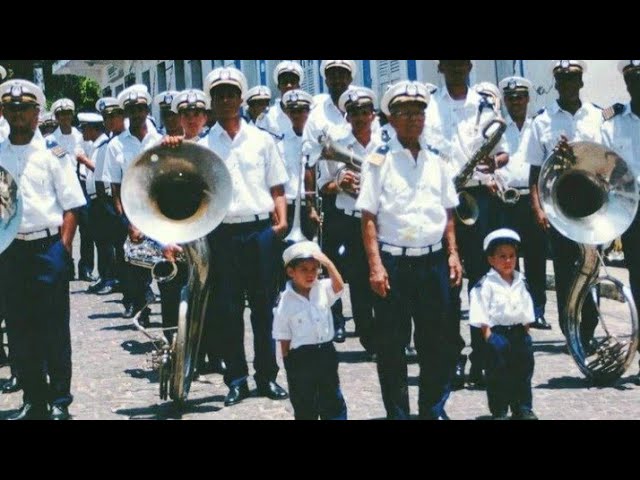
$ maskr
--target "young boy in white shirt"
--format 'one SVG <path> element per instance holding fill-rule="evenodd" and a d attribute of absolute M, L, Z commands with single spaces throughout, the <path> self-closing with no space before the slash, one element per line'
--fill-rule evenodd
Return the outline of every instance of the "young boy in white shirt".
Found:
<path fill-rule="evenodd" d="M 296 420 L 313 420 L 322 419 L 347 420 L 347 409 L 339 384 L 337 353 L 333 344 L 334 330 L 331 307 L 342 294 L 344 287 L 343 279 L 335 266 L 314 242 L 304 241 L 288 247 L 282 255 L 289 280 L 274 309 L 273 338 L 280 341 L 288 381 L 290 397 Z M 327 269 L 330 278 L 319 280 L 318 274 L 322 265 Z"/>
<path fill-rule="evenodd" d="M 487 365 L 486 369 L 487 391 L 489 408 L 494 419 L 507 419 L 508 408 L 511 407 L 512 419 L 533 420 L 538 419 L 532 410 L 531 380 L 534 368 L 534 359 L 531 338 L 529 334 L 529 325 L 535 321 L 533 302 L 523 275 L 514 269 L 518 260 L 517 249 L 520 244 L 520 237 L 515 231 L 508 229 L 500 229 L 490 233 L 485 239 L 483 247 L 491 269 L 472 289 L 470 297 L 470 325 L 481 328 L 483 337 L 487 344 Z"/>

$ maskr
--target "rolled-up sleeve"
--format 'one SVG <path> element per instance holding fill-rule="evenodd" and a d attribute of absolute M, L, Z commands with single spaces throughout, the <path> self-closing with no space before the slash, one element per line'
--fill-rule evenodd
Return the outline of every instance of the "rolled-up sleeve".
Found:
<path fill-rule="evenodd" d="M 382 174 L 383 166 L 373 166 L 366 162 L 363 166 L 363 173 L 361 177 L 362 182 L 359 196 L 358 197 L 355 208 L 358 210 L 364 210 L 372 214 L 377 215 L 379 207 L 380 198 L 382 193 L 382 185 L 381 185 L 383 173 Z"/>
<path fill-rule="evenodd" d="M 274 316 L 272 332 L 272 336 L 274 340 L 292 340 L 292 334 L 288 319 L 290 319 L 286 309 L 280 305 L 274 309 Z"/>
<path fill-rule="evenodd" d="M 480 327 L 484 325 L 492 326 L 489 317 L 482 294 L 484 288 L 480 287 L 471 288 L 470 299 L 469 320 L 469 324 L 473 326 Z"/>
<path fill-rule="evenodd" d="M 284 185 L 288 180 L 288 176 L 282 155 L 280 153 L 274 140 L 266 134 L 264 136 L 266 144 L 265 151 L 265 167 L 266 169 L 265 176 L 268 188 L 272 188 L 279 185 Z"/>
<path fill-rule="evenodd" d="M 120 184 L 122 181 L 122 173 L 124 161 L 123 154 L 121 149 L 116 142 L 112 142 L 108 145 L 105 157 L 105 163 L 103 177 L 108 176 L 108 182 Z"/>

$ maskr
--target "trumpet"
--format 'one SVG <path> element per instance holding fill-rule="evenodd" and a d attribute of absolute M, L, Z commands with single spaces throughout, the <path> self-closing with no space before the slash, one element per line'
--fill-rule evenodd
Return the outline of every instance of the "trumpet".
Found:
<path fill-rule="evenodd" d="M 356 199 L 359 193 L 360 175 L 364 159 L 357 155 L 353 150 L 343 146 L 336 142 L 325 132 L 319 138 L 319 144 L 323 147 L 323 151 L 321 160 L 329 160 L 345 164 L 337 171 L 334 180 L 340 186 L 345 175 L 349 171 L 355 173 L 356 179 L 352 188 L 342 190 L 347 194 Z"/>
<path fill-rule="evenodd" d="M 503 203 L 512 205 L 517 203 L 520 198 L 520 193 L 517 189 L 507 186 L 507 181 L 502 174 L 498 170 L 492 175 L 492 179 L 496 187 L 496 195 L 500 198 Z"/>
<path fill-rule="evenodd" d="M 150 269 L 153 277 L 160 284 L 170 282 L 176 275 L 178 271 L 177 263 L 171 262 L 164 258 L 161 244 L 149 238 L 145 238 L 142 242 L 136 243 L 127 238 L 124 245 L 124 258 L 127 263 L 144 268 Z M 187 261 L 181 252 L 178 256 L 177 261 Z"/>

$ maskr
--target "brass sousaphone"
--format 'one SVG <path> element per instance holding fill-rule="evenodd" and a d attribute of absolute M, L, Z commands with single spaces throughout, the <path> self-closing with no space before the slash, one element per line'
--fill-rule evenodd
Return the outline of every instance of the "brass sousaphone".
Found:
<path fill-rule="evenodd" d="M 638 187 L 635 176 L 625 161 L 615 152 L 599 144 L 588 142 L 560 143 L 543 165 L 539 178 L 540 201 L 549 221 L 560 234 L 578 243 L 580 250 L 580 257 L 576 266 L 575 276 L 567 300 L 565 324 L 569 350 L 581 371 L 596 384 L 608 384 L 619 378 L 632 362 L 638 345 L 638 321 L 637 310 L 630 289 L 606 273 L 602 275 L 599 268 L 604 266 L 597 246 L 610 242 L 627 230 L 635 217 L 638 206 Z M 596 297 L 601 288 L 606 283 L 612 284 L 616 292 L 615 298 L 625 303 L 628 308 L 630 325 L 625 329 L 612 322 L 608 324 L 598 306 L 599 325 L 605 332 L 603 338 L 583 343 L 580 326 L 582 306 L 588 294 Z"/>
<path fill-rule="evenodd" d="M 12 243 L 16 236 L 21 223 L 23 207 L 22 198 L 19 194 L 17 183 L 11 174 L 4 168 L 0 166 L 0 254 Z"/>
<path fill-rule="evenodd" d="M 154 362 L 160 372 L 160 395 L 163 400 L 169 397 L 177 403 L 183 402 L 188 396 L 201 339 L 210 289 L 208 282 L 209 270 L 209 251 L 205 236 L 221 223 L 229 208 L 232 196 L 232 186 L 230 174 L 224 162 L 210 150 L 193 143 L 185 142 L 176 148 L 157 146 L 148 150 L 134 160 L 125 173 L 122 184 L 121 194 L 123 207 L 131 223 L 141 230 L 145 235 L 162 244 L 182 244 L 189 269 L 187 285 L 181 291 L 177 329 L 170 346 L 163 343 L 154 355 Z"/>

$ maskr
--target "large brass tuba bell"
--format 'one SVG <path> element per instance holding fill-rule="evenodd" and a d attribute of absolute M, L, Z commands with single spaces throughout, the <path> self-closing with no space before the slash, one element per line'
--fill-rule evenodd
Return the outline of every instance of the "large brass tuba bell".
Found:
<path fill-rule="evenodd" d="M 0 254 L 12 243 L 16 236 L 21 223 L 23 206 L 22 197 L 19 195 L 18 186 L 13 177 L 7 170 L 0 166 Z"/>
<path fill-rule="evenodd" d="M 196 144 L 184 142 L 177 148 L 158 146 L 150 149 L 135 159 L 124 174 L 121 193 L 123 207 L 131 223 L 152 239 L 161 243 L 186 243 L 183 247 L 189 269 L 188 282 L 181 292 L 177 332 L 173 337 L 172 345 L 164 345 L 155 353 L 156 363 L 160 370 L 160 395 L 163 400 L 168 397 L 177 402 L 183 402 L 188 396 L 203 329 L 205 312 L 210 290 L 208 283 L 209 261 L 209 251 L 205 236 L 221 223 L 229 207 L 232 196 L 231 178 L 225 163 L 210 150 Z"/>
<path fill-rule="evenodd" d="M 589 142 L 576 142 L 569 144 L 559 144 L 543 165 L 539 179 L 540 202 L 551 224 L 564 236 L 578 243 L 580 250 L 580 258 L 567 301 L 565 322 L 569 349 L 580 370 L 595 383 L 603 384 L 610 383 L 620 377 L 632 362 L 638 343 L 638 319 L 636 307 L 630 289 L 612 276 L 600 274 L 600 267 L 603 263 L 596 246 L 612 241 L 628 229 L 637 213 L 639 194 L 635 176 L 627 164 L 617 153 L 598 144 Z M 607 325 L 603 314 L 599 311 L 599 323 L 605 333 L 603 338 L 586 345 L 582 341 L 580 331 L 582 305 L 589 294 L 596 296 L 600 285 L 606 282 L 612 284 L 618 292 L 617 297 L 627 304 L 630 315 L 630 328 L 626 330 L 617 325 Z"/>

